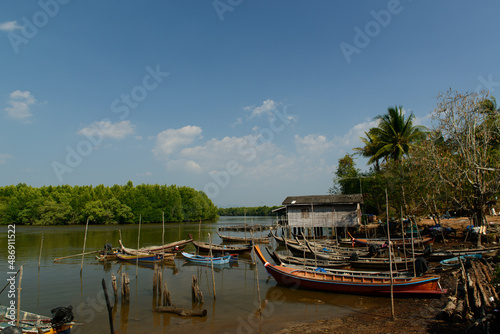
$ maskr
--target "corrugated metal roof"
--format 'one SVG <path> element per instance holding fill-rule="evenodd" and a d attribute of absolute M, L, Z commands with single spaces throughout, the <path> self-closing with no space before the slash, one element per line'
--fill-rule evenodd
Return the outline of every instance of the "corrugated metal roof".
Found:
<path fill-rule="evenodd" d="M 363 199 L 361 194 L 353 194 L 351 195 L 321 195 L 299 196 L 290 196 L 285 199 L 282 203 L 282 205 L 309 205 L 314 204 L 318 205 L 320 204 L 351 203 L 363 203 Z"/>

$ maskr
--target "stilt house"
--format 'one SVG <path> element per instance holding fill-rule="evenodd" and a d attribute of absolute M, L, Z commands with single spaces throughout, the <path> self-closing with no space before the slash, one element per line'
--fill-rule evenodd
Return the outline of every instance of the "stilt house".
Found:
<path fill-rule="evenodd" d="M 353 194 L 351 195 L 323 195 L 301 196 L 288 196 L 282 203 L 283 206 L 273 211 L 278 215 L 278 222 L 290 233 L 299 234 L 303 232 L 307 235 L 312 235 L 321 236 L 332 235 L 336 228 L 357 228 L 361 223 L 361 210 L 360 205 L 363 204 L 362 194 Z"/>

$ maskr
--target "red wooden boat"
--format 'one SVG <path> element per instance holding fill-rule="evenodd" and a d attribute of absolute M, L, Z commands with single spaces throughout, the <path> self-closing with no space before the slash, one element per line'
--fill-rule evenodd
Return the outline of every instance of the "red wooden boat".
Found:
<path fill-rule="evenodd" d="M 276 280 L 279 285 L 294 288 L 314 290 L 329 292 L 343 293 L 365 295 L 374 295 L 385 296 L 390 295 L 391 289 L 391 280 L 387 275 L 381 276 L 376 273 L 370 274 L 363 273 L 361 274 L 339 274 L 306 270 L 300 270 L 271 264 L 267 262 L 260 249 L 256 244 L 254 248 L 256 254 L 264 265 L 268 273 Z M 447 292 L 441 288 L 439 282 L 440 275 L 426 275 L 419 277 L 397 278 L 393 278 L 393 292 L 395 296 L 399 296 L 410 295 L 415 297 L 422 296 L 442 295 Z"/>

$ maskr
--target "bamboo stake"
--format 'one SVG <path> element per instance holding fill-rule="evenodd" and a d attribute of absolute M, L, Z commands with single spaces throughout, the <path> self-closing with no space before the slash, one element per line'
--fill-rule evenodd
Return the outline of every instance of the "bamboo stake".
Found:
<path fill-rule="evenodd" d="M 44 235 L 42 232 L 42 236 L 40 249 L 39 258 L 38 267 L 38 271 L 40 271 L 40 267 L 41 259 L 42 249 L 44 237 Z"/>
<path fill-rule="evenodd" d="M 140 246 L 140 239 L 141 221 L 142 215 L 140 215 L 139 223 L 138 234 L 138 241 L 137 248 L 139 251 Z M 138 276 L 138 268 L 139 252 L 138 252 L 136 256 L 136 280 Z"/>
<path fill-rule="evenodd" d="M 57 262 L 61 260 L 84 255 L 94 254 L 100 252 L 98 251 L 89 251 L 91 252 L 81 253 L 77 254 L 63 257 L 57 258 L 56 258 L 52 261 Z"/>
<path fill-rule="evenodd" d="M 256 266 L 255 269 L 256 276 L 257 288 L 259 304 L 259 317 L 261 316 L 262 312 L 262 307 L 260 294 L 260 290 L 258 274 L 258 266 Z M 252 250 L 253 250 L 253 256 L 254 254 L 253 260 L 255 264 L 256 262 L 255 258 L 256 258 L 254 241 L 253 226 L 253 218 L 252 220 L 252 230 L 251 235 L 252 239 L 252 243 L 254 246 Z"/>
<path fill-rule="evenodd" d="M 162 212 L 162 257 L 164 262 L 165 257 L 164 240 L 165 231 L 165 227 L 164 222 L 165 224 L 164 217 L 164 212 Z"/>
<path fill-rule="evenodd" d="M 89 218 L 88 217 L 86 224 L 85 234 L 84 239 L 84 243 L 83 247 L 82 256 L 81 266 L 80 275 L 82 275 L 83 267 L 83 263 L 85 254 L 85 250 L 87 234 Z"/>
<path fill-rule="evenodd" d="M 216 298 L 215 282 L 214 275 L 213 261 L 212 248 L 212 241 L 210 233 L 208 233 L 210 245 L 210 250 L 209 248 L 210 253 L 211 265 L 212 273 L 213 287 L 214 301 Z"/>
<path fill-rule="evenodd" d="M 401 206 L 401 223 L 403 246 L 403 252 L 405 260 L 405 266 L 406 272 L 408 269 L 408 263 L 406 255 L 406 254 L 405 235 L 403 219 L 403 211 Z"/>
<path fill-rule="evenodd" d="M 20 327 L 19 326 L 20 318 L 20 313 L 21 295 L 21 289 L 22 291 L 21 285 L 23 273 L 23 265 L 21 265 L 20 270 L 20 274 L 18 286 L 18 292 L 17 313 L 17 317 L 16 326 Z"/>
<path fill-rule="evenodd" d="M 393 276 L 392 261 L 392 257 L 390 235 L 389 222 L 389 218 L 388 201 L 387 188 L 385 189 L 386 199 L 386 207 L 387 231 L 389 247 L 390 272 L 391 290 L 390 288 L 391 296 L 391 311 L 392 319 L 394 320 L 394 305 L 393 284 Z"/>
<path fill-rule="evenodd" d="M 416 271 L 415 254 L 414 242 L 413 229 L 413 222 L 410 218 L 411 236 L 411 241 L 412 251 L 413 269 L 414 275 L 416 278 Z M 415 226 L 417 226 L 416 223 Z"/>

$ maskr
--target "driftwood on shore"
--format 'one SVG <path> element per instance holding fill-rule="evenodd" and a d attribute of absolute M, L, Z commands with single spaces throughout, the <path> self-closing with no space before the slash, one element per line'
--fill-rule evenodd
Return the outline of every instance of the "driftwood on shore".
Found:
<path fill-rule="evenodd" d="M 166 313 L 171 313 L 176 314 L 181 316 L 194 317 L 204 317 L 208 314 L 206 309 L 188 309 L 180 307 L 172 306 L 160 306 L 155 309 L 155 312 Z"/>
<path fill-rule="evenodd" d="M 455 296 L 450 296 L 440 315 L 443 318 L 455 323 L 462 323 L 467 322 L 472 324 L 471 327 L 486 324 L 494 319 L 493 313 L 495 305 L 493 301 L 498 300 L 498 294 L 491 282 L 493 275 L 493 268 L 486 262 L 476 259 L 470 259 L 466 263 L 462 262 L 460 267 L 457 271 L 457 287 Z"/>

